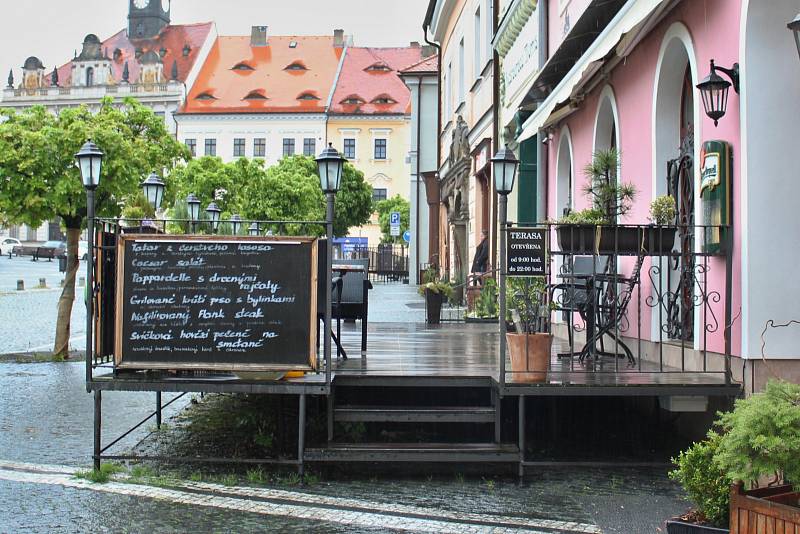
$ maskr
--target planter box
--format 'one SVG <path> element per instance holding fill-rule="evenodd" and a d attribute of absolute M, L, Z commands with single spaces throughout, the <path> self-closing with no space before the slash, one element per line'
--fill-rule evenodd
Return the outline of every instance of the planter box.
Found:
<path fill-rule="evenodd" d="M 670 520 L 666 522 L 666 530 L 667 534 L 728 534 L 730 530 L 685 522 L 677 519 L 675 520 Z"/>
<path fill-rule="evenodd" d="M 730 534 L 744 534 L 768 532 L 781 533 L 793 533 L 800 532 L 800 493 L 794 492 L 792 487 L 787 485 L 763 488 L 745 491 L 742 484 L 732 486 L 730 508 Z"/>
<path fill-rule="evenodd" d="M 604 254 L 638 255 L 641 249 L 647 255 L 663 255 L 671 253 L 674 246 L 677 227 L 641 226 L 604 226 L 600 227 L 593 225 L 561 225 L 556 228 L 558 244 L 562 251 L 576 254 L 591 255 L 595 253 Z M 598 227 L 599 231 L 599 244 L 597 243 Z"/>
<path fill-rule="evenodd" d="M 444 298 L 441 293 L 436 293 L 427 289 L 425 290 L 426 310 L 426 320 L 427 324 L 440 324 L 441 310 Z"/>
<path fill-rule="evenodd" d="M 545 383 L 550 361 L 553 338 L 552 334 L 539 333 L 535 334 L 517 334 L 507 333 L 506 337 L 511 364 L 512 382 Z"/>

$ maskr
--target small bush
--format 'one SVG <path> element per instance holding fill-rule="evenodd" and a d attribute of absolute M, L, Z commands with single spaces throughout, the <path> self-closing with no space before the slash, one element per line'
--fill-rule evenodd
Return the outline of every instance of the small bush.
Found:
<path fill-rule="evenodd" d="M 721 436 L 714 432 L 710 432 L 707 439 L 696 443 L 687 450 L 680 453 L 678 457 L 672 460 L 677 468 L 669 474 L 670 478 L 680 483 L 686 491 L 689 498 L 697 507 L 701 516 L 706 521 L 718 527 L 727 526 L 729 513 L 729 494 L 732 481 L 726 474 L 714 461 L 714 457 L 720 446 Z"/>
<path fill-rule="evenodd" d="M 670 195 L 662 195 L 652 201 L 650 207 L 650 219 L 654 224 L 661 225 L 666 225 L 674 222 L 676 218 L 676 203 L 674 198 Z"/>
<path fill-rule="evenodd" d="M 756 487 L 761 480 L 792 482 L 800 491 L 800 385 L 784 381 L 770 380 L 764 391 L 748 398 L 737 400 L 733 412 L 720 414 L 718 423 L 724 432 L 715 459 L 718 468 L 726 471 L 733 480 L 740 480 Z"/>

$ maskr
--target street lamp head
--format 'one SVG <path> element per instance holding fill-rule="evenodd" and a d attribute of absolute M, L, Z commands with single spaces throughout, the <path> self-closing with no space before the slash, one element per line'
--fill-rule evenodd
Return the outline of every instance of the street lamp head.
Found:
<path fill-rule="evenodd" d="M 506 144 L 504 148 L 500 149 L 497 153 L 491 160 L 494 179 L 497 192 L 502 195 L 507 195 L 512 193 L 519 165 L 519 161 L 512 150 L 510 150 Z"/>
<path fill-rule="evenodd" d="M 217 230 L 220 222 L 221 214 L 221 209 L 217 206 L 215 202 L 211 202 L 205 210 L 211 222 L 213 231 Z"/>
<path fill-rule="evenodd" d="M 84 187 L 89 190 L 93 190 L 97 188 L 100 180 L 102 167 L 102 161 L 104 157 L 104 152 L 95 144 L 91 140 L 87 140 L 78 153 L 75 154 L 75 159 L 80 170 Z"/>
<path fill-rule="evenodd" d="M 249 227 L 248 232 L 250 236 L 256 236 L 260 235 L 260 228 L 258 223 L 257 222 L 253 222 Z"/>
<path fill-rule="evenodd" d="M 200 200 L 191 192 L 186 199 L 190 218 L 193 221 L 197 221 L 199 217 L 200 208 L 201 204 Z"/>
<path fill-rule="evenodd" d="M 233 235 L 238 235 L 242 224 L 242 219 L 240 215 L 236 214 L 231 216 L 229 221 L 232 227 Z"/>
<path fill-rule="evenodd" d="M 710 72 L 708 76 L 696 86 L 700 91 L 703 104 L 706 115 L 714 121 L 716 127 L 719 121 L 726 113 L 729 91 L 732 86 L 737 94 L 739 91 L 739 67 L 737 62 L 731 69 L 720 67 L 715 65 L 715 61 L 711 58 L 710 63 Z M 717 74 L 718 71 L 722 72 L 728 76 L 731 80 L 730 82 Z"/>
<path fill-rule="evenodd" d="M 792 21 L 788 23 L 787 27 L 792 31 L 795 41 L 796 46 L 798 50 L 798 54 L 800 54 L 800 13 L 799 12 L 795 18 Z"/>
<path fill-rule="evenodd" d="M 162 204 L 165 187 L 165 185 L 158 175 L 152 173 L 141 185 L 144 194 L 149 203 L 155 210 L 159 210 Z"/>
<path fill-rule="evenodd" d="M 339 189 L 345 160 L 331 144 L 316 158 L 320 180 L 321 187 L 324 193 L 329 194 L 335 194 Z"/>

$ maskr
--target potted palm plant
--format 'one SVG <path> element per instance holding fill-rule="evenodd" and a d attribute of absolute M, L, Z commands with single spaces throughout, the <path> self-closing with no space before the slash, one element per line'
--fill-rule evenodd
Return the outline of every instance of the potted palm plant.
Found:
<path fill-rule="evenodd" d="M 544 277 L 509 277 L 508 282 L 508 298 L 509 308 L 515 331 L 506 334 L 514 382 L 545 382 L 550 360 L 553 336 L 550 332 L 550 315 L 547 303 L 547 290 Z"/>

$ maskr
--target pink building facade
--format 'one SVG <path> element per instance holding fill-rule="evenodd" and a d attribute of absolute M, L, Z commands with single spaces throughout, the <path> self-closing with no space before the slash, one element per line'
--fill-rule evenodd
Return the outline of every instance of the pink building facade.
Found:
<path fill-rule="evenodd" d="M 590 204 L 581 191 L 586 181 L 583 171 L 596 151 L 617 147 L 621 155 L 620 181 L 634 184 L 638 192 L 632 211 L 621 223 L 648 224 L 650 201 L 668 192 L 668 161 L 682 161 L 693 183 L 681 193 L 679 201 L 698 226 L 711 221 L 704 218 L 705 205 L 700 192 L 705 142 L 724 141 L 731 149 L 729 201 L 731 241 L 728 273 L 725 255 L 708 258 L 694 293 L 708 301 L 696 309 L 694 335 L 686 342 L 692 350 L 723 354 L 726 349 L 725 333 L 729 330 L 733 378 L 744 382 L 746 391 L 758 390 L 771 375 L 800 381 L 800 326 L 770 327 L 800 319 L 800 277 L 795 272 L 800 264 L 800 222 L 797 205 L 800 141 L 800 60 L 792 32 L 786 26 L 800 11 L 799 0 L 627 0 L 610 7 L 614 15 L 594 38 L 585 42 L 581 57 L 560 72 L 558 66 L 571 43 L 571 31 L 600 17 L 590 0 L 538 0 L 537 7 L 547 26 L 545 61 L 531 88 L 531 105 L 513 142 L 521 143 L 535 135 L 544 144 L 539 153 L 539 202 L 550 221 Z M 723 67 L 739 66 L 739 91 L 730 90 L 726 113 L 717 124 L 706 116 L 697 84 L 710 74 L 710 60 Z M 659 307 L 643 306 L 641 333 L 647 351 L 659 351 Z M 647 258 L 642 268 L 641 301 L 657 298 L 653 289 L 667 267 Z M 632 258 L 621 262 L 621 272 L 631 272 Z M 694 246 L 699 250 L 702 230 L 698 228 Z"/>

